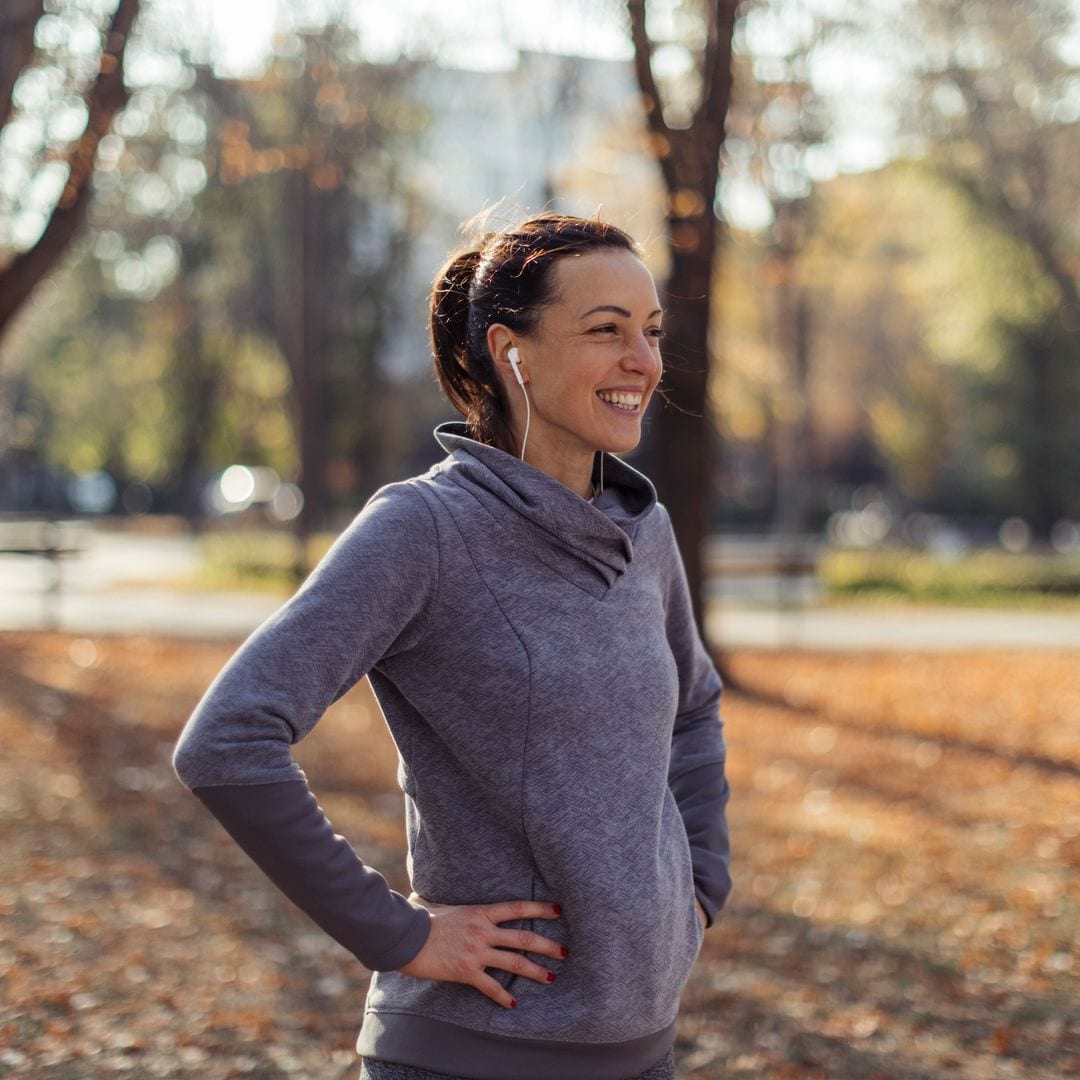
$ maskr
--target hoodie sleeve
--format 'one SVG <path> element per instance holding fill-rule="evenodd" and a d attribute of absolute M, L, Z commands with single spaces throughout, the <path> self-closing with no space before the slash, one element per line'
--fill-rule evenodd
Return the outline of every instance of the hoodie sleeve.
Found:
<path fill-rule="evenodd" d="M 383 876 L 363 863 L 325 817 L 290 749 L 313 728 L 325 711 L 382 659 L 412 647 L 423 638 L 438 585 L 439 556 L 436 525 L 423 495 L 408 483 L 381 488 L 339 537 L 297 592 L 247 638 L 214 680 L 185 725 L 174 752 L 173 765 L 181 782 L 198 796 L 239 845 L 287 896 L 371 970 L 395 970 L 408 963 L 424 945 L 430 928 L 430 915 L 390 888 Z"/>
<path fill-rule="evenodd" d="M 679 678 L 679 705 L 674 725 L 668 783 L 674 795 L 688 833 L 692 859 L 696 894 L 707 914 L 707 927 L 712 925 L 731 891 L 729 834 L 726 816 L 730 788 L 725 774 L 726 752 L 720 706 L 723 683 L 702 641 L 693 614 L 685 571 L 666 509 L 662 508 L 670 550 L 666 602 L 667 637 L 677 666 Z"/>

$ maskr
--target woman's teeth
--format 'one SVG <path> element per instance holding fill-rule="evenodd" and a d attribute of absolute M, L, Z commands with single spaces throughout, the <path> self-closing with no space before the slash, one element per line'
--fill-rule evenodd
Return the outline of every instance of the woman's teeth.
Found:
<path fill-rule="evenodd" d="M 640 406 L 643 395 L 639 392 L 603 391 L 598 391 L 597 396 L 603 401 L 626 411 L 636 411 Z"/>

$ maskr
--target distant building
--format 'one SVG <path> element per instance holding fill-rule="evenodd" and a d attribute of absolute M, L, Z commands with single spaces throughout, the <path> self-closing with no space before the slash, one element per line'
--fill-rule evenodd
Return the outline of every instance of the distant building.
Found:
<path fill-rule="evenodd" d="M 384 362 L 391 375 L 410 376 L 429 363 L 423 311 L 432 277 L 450 250 L 460 242 L 459 226 L 482 210 L 504 200 L 490 227 L 497 228 L 516 217 L 518 210 L 532 212 L 547 208 L 586 216 L 596 213 L 630 231 L 659 263 L 663 258 L 663 190 L 656 166 L 643 147 L 640 99 L 631 63 L 522 50 L 517 68 L 494 72 L 454 69 L 430 65 L 418 71 L 411 86 L 414 99 L 430 113 L 413 158 L 402 168 L 408 186 L 418 197 L 424 219 L 414 242 L 412 260 L 415 288 L 385 345 Z"/>

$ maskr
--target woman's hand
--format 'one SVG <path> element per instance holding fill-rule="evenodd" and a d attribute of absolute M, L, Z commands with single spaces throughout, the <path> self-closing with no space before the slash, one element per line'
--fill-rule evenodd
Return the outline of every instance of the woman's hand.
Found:
<path fill-rule="evenodd" d="M 703 929 L 707 928 L 708 921 L 706 912 L 701 903 L 700 900 L 695 897 L 695 904 Z"/>
<path fill-rule="evenodd" d="M 497 980 L 483 971 L 487 967 L 499 968 L 547 984 L 555 980 L 555 973 L 525 958 L 524 951 L 561 958 L 569 955 L 565 947 L 550 939 L 523 929 L 501 929 L 498 924 L 505 921 L 538 918 L 554 919 L 560 915 L 560 909 L 552 903 L 520 900 L 480 905 L 439 905 L 412 893 L 408 901 L 427 910 L 432 917 L 429 937 L 420 951 L 400 972 L 419 978 L 458 982 L 474 986 L 498 1004 L 508 1008 L 516 1006 L 516 1002 Z"/>

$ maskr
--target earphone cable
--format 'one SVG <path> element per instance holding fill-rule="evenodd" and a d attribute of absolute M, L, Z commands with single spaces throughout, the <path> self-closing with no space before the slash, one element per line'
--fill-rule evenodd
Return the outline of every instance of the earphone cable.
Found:
<path fill-rule="evenodd" d="M 521 389 L 525 397 L 527 412 L 527 418 L 525 432 L 523 438 L 520 456 L 520 460 L 524 461 L 525 452 L 531 419 L 531 409 L 528 394 L 524 385 L 519 383 Z"/>

